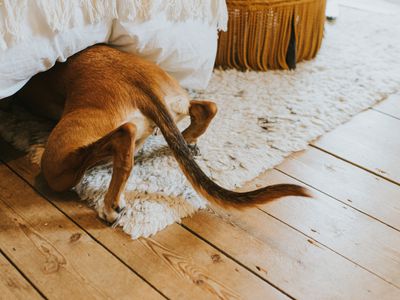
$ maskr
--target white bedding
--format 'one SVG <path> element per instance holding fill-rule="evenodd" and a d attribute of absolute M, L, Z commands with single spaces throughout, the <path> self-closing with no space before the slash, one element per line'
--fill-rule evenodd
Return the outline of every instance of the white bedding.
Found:
<path fill-rule="evenodd" d="M 217 43 L 217 30 L 226 27 L 226 6 L 224 0 L 157 0 L 149 1 L 121 0 L 108 0 L 104 1 L 94 0 L 67 1 L 57 0 L 2 0 L 0 4 L 0 99 L 11 95 L 18 91 L 32 76 L 53 66 L 56 61 L 64 61 L 71 55 L 95 43 L 108 43 L 122 50 L 138 54 L 158 64 L 178 80 L 184 87 L 192 89 L 204 89 L 210 78 L 214 62 Z"/>

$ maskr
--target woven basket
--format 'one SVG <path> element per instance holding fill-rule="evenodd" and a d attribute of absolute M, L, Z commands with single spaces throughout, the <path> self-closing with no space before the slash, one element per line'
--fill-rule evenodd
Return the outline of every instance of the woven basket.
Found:
<path fill-rule="evenodd" d="M 247 0 L 227 0 L 229 18 L 227 32 L 220 32 L 218 44 L 218 49 L 215 66 L 225 68 L 234 68 L 242 70 L 248 69 L 265 71 L 269 69 L 293 69 L 298 61 L 310 59 L 315 57 L 321 45 L 325 19 L 325 12 L 326 0 L 259 0 L 255 1 Z"/>

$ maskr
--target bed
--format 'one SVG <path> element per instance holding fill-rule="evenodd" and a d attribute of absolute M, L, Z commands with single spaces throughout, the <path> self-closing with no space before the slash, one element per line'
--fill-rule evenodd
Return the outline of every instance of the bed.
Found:
<path fill-rule="evenodd" d="M 214 64 L 217 45 L 217 31 L 226 29 L 227 17 L 225 0 L 154 0 L 148 1 L 126 0 L 79 0 L 73 1 L 51 0 L 0 0 L 0 99 L 13 95 L 33 76 L 52 67 L 56 61 L 64 62 L 72 55 L 94 44 L 107 43 L 119 49 L 137 54 L 156 63 L 180 82 L 183 87 L 190 89 L 202 89 L 206 87 L 211 75 Z"/>

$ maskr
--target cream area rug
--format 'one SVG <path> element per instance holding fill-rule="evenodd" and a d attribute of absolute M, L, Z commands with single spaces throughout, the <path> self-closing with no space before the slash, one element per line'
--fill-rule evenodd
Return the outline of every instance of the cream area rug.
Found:
<path fill-rule="evenodd" d="M 218 103 L 219 113 L 209 129 L 199 142 L 201 156 L 196 159 L 204 171 L 222 186 L 232 189 L 242 185 L 267 169 L 277 165 L 292 152 L 304 149 L 309 141 L 349 119 L 355 114 L 400 90 L 400 11 L 376 12 L 351 8 L 342 6 L 338 20 L 333 24 L 327 24 L 322 49 L 314 61 L 300 63 L 295 71 L 270 71 L 265 73 L 216 70 L 207 90 L 193 95 L 199 99 L 211 99 Z M 195 193 L 183 175 L 161 136 L 152 136 L 137 156 L 134 169 L 126 188 L 125 196 L 128 206 L 116 225 L 135 238 L 154 234 L 168 225 L 194 213 L 199 209 L 206 207 L 206 202 Z M 33 161 L 38 161 L 51 125 L 16 108 L 12 113 L 0 111 L 0 134 L 18 148 L 31 151 Z M 109 165 L 94 168 L 87 172 L 75 189 L 81 199 L 87 201 L 97 210 L 102 207 L 104 195 L 111 177 L 111 169 Z"/>

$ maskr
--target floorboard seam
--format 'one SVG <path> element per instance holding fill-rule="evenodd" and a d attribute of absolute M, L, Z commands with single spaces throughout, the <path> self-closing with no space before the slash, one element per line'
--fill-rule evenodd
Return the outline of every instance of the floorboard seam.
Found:
<path fill-rule="evenodd" d="M 275 216 L 268 212 L 259 208 L 258 207 L 259 210 L 278 221 L 284 224 L 294 230 L 300 233 L 304 236 L 310 239 L 311 239 L 324 247 L 348 261 L 361 268 L 373 275 L 389 284 L 394 287 L 400 290 L 400 287 L 384 278 L 372 271 L 363 266 L 335 250 L 321 242 L 317 240 L 313 237 L 308 235 L 295 227 L 289 224 Z"/>
<path fill-rule="evenodd" d="M 292 296 L 268 280 L 264 278 L 255 272 L 249 267 L 237 260 L 232 256 L 229 254 L 224 250 L 218 247 L 210 242 L 205 238 L 196 232 L 191 229 L 187 226 L 183 224 L 179 224 L 179 225 L 192 234 L 196 236 L 203 241 L 215 249 L 216 249 L 222 253 L 230 259 L 250 272 L 277 290 L 291 299 L 295 300 L 296 298 Z"/>
<path fill-rule="evenodd" d="M 369 217 L 369 218 L 373 219 L 382 224 L 400 233 L 400 230 L 393 226 L 381 220 L 376 217 L 369 214 L 359 209 L 340 199 L 318 188 L 313 185 L 290 174 L 285 171 L 282 170 L 277 167 L 276 166 L 275 170 L 297 181 L 302 183 L 307 186 L 334 200 L 349 207 L 362 214 Z"/>
<path fill-rule="evenodd" d="M 377 108 L 372 107 L 371 109 L 375 111 L 390 117 L 396 119 L 396 120 L 400 120 L 400 118 L 396 116 L 392 115 L 389 113 L 383 111 Z"/>
<path fill-rule="evenodd" d="M 45 299 L 48 299 L 40 290 L 30 279 L 25 273 L 20 270 L 16 264 L 10 259 L 4 251 L 0 248 L 0 254 L 2 254 L 6 259 L 17 271 L 33 288 L 36 292 L 37 291 L 40 296 Z"/>
<path fill-rule="evenodd" d="M 334 157 L 350 164 L 369 173 L 374 175 L 385 180 L 394 184 L 398 186 L 400 186 L 400 183 L 395 181 L 396 180 L 391 179 L 373 171 L 367 168 L 357 164 L 347 159 L 333 153 L 321 147 L 314 144 L 310 144 L 310 146 L 321 151 Z"/>

